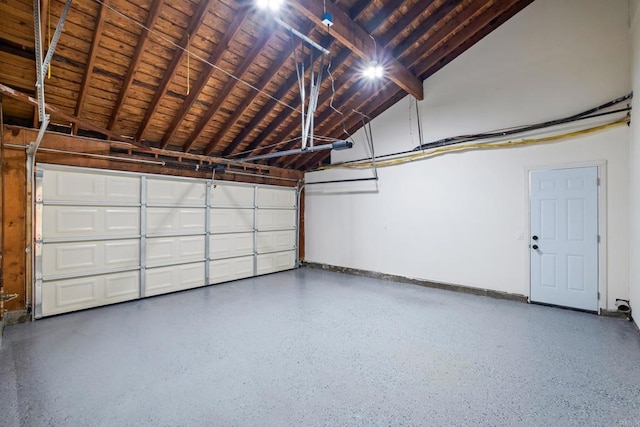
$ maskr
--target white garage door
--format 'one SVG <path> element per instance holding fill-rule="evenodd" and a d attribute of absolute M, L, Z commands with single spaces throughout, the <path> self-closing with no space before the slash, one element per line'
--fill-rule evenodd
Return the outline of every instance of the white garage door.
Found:
<path fill-rule="evenodd" d="M 35 316 L 40 317 L 192 288 L 294 268 L 296 263 L 297 225 L 297 194 L 294 188 L 223 182 L 47 165 L 38 165 L 36 199 Z"/>

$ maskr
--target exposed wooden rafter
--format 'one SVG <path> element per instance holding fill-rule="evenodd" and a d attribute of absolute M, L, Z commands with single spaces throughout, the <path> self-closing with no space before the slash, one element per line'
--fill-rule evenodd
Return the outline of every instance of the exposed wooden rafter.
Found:
<path fill-rule="evenodd" d="M 97 132 L 115 140 L 130 143 L 134 142 L 113 132 L 96 125 L 89 120 L 85 120 L 65 112 L 49 104 L 45 104 L 45 111 L 54 117 L 57 117 L 71 123 L 77 123 L 84 128 Z M 0 94 L 5 95 L 11 98 L 28 104 L 34 106 L 38 105 L 37 99 L 22 92 L 18 91 L 0 83 Z M 141 146 L 143 149 L 147 147 Z"/>
<path fill-rule="evenodd" d="M 159 105 L 161 100 L 166 93 L 168 86 L 173 79 L 180 63 L 185 54 L 185 50 L 190 39 L 199 31 L 212 2 L 202 0 L 198 5 L 192 17 L 188 27 L 178 44 L 180 47 L 175 52 L 158 88 L 155 92 L 150 104 L 146 110 L 135 136 L 136 141 L 141 141 L 148 126 Z"/>
<path fill-rule="evenodd" d="M 365 28 L 372 32 L 376 31 L 385 20 L 381 18 L 381 14 L 386 14 L 390 12 L 384 8 L 377 13 L 370 21 L 364 24 Z M 402 22 L 403 27 L 398 26 L 391 30 L 388 38 L 387 44 L 391 43 L 398 34 L 405 28 L 404 25 L 410 24 L 415 18 L 416 14 L 407 14 L 408 17 L 407 22 Z M 278 135 L 282 139 L 286 139 L 298 126 L 294 124 L 291 124 Z M 319 115 L 316 122 L 321 123 L 336 112 L 332 109 L 328 109 Z M 271 160 L 270 164 L 285 164 L 290 162 L 293 156 Z M 318 104 L 322 105 L 330 101 L 332 94 L 325 93 Z M 296 145 L 296 140 L 279 147 L 280 150 L 288 150 L 292 148 Z M 354 94 L 362 89 L 357 86 L 353 86 L 350 90 L 350 94 Z M 346 58 L 346 56 L 337 58 L 336 62 L 338 67 Z M 422 3 L 429 3 L 433 0 L 425 0 L 421 3 L 415 6 L 422 7 L 427 5 Z M 346 81 L 342 81 L 335 85 L 339 87 L 347 83 Z M 338 115 L 340 122 L 345 119 L 343 116 Z M 344 55 L 348 54 L 346 49 L 339 55 Z M 342 105 L 341 100 L 336 104 Z M 340 100 L 344 99 L 341 96 Z M 257 154 L 262 154 L 262 151 Z"/>
<path fill-rule="evenodd" d="M 434 61 L 446 55 L 452 49 L 451 44 L 455 48 L 457 40 L 468 36 L 468 32 L 474 32 L 478 23 L 474 21 L 475 26 L 469 26 L 469 20 L 477 14 L 483 11 L 490 11 L 482 22 L 488 22 L 501 12 L 502 8 L 496 5 L 496 9 L 490 9 L 491 3 L 479 3 L 474 7 L 468 7 L 454 20 L 450 20 L 433 35 L 424 42 L 420 52 L 429 52 Z M 361 110 L 364 103 L 368 102 L 370 98 L 360 96 L 353 100 L 357 92 L 345 93 L 341 100 L 347 104 L 350 100 L 348 114 L 354 115 L 345 125 L 349 128 L 359 127 L 360 119 L 351 110 Z M 304 154 L 282 160 L 279 165 L 283 167 L 306 167 L 307 165 L 304 161 L 305 156 L 309 159 L 309 164 L 325 157 L 318 153 L 311 155 Z M 323 126 L 326 133 L 331 133 L 342 123 L 343 117 L 335 117 L 331 122 L 328 117 L 323 117 L 318 120 Z M 466 25 L 465 32 L 458 32 L 451 42 L 441 45 L 436 52 L 430 53 L 439 40 L 446 35 Z M 442 18 L 452 10 L 444 8 L 444 3 L 439 9 Z M 392 93 L 386 96 L 386 92 L 393 92 L 389 88 L 390 84 L 386 83 L 383 89 L 386 97 L 392 97 Z M 412 64 L 416 61 L 416 57 L 411 56 L 408 60 Z M 512 3 L 516 0 L 505 0 Z"/>
<path fill-rule="evenodd" d="M 251 150 L 259 146 L 266 137 L 276 130 L 276 125 L 271 124 L 247 147 L 246 151 Z M 276 139 L 286 140 L 299 126 L 298 122 L 292 122 L 275 137 Z M 336 69 L 344 63 L 348 57 L 350 52 L 348 49 L 342 49 L 335 57 L 332 61 L 332 65 Z M 385 21 L 375 17 L 363 25 L 368 31 L 375 32 L 382 24 Z M 329 103 L 333 94 L 325 92 L 319 99 L 318 105 L 323 105 Z M 279 147 L 278 150 L 287 150 L 293 148 L 297 143 L 297 141 L 292 141 Z M 352 75 L 348 75 L 346 79 L 343 78 L 333 86 L 340 87 L 348 82 Z M 282 159 L 276 159 L 269 162 L 272 164 L 276 163 Z M 257 153 L 257 155 L 267 153 L 266 149 Z M 383 10 L 382 13 L 386 13 L 389 11 Z M 319 119 L 316 123 L 320 123 Z M 360 13 L 364 12 L 361 9 Z"/>
<path fill-rule="evenodd" d="M 376 54 L 384 64 L 391 80 L 408 93 L 420 100 L 424 98 L 422 81 L 415 76 L 383 47 L 375 48 L 374 42 L 367 31 L 351 19 L 348 14 L 330 1 L 325 3 L 327 12 L 332 14 L 334 21 L 331 31 L 336 39 L 362 59 L 369 60 Z M 310 0 L 299 0 L 291 3 L 292 7 L 300 12 L 318 25 L 322 26 L 323 4 Z"/>
<path fill-rule="evenodd" d="M 181 123 L 209 80 L 217 69 L 209 64 L 216 66 L 227 51 L 229 45 L 239 31 L 248 16 L 248 9 L 244 8 L 239 10 L 225 32 L 223 37 L 220 41 L 207 60 L 208 64 L 204 64 L 204 68 L 187 98 L 182 104 L 171 122 L 161 141 L 161 146 L 163 149 L 167 147 Z"/>
<path fill-rule="evenodd" d="M 438 47 L 433 53 L 430 61 L 423 61 L 416 65 L 418 72 L 426 78 L 434 73 L 443 66 L 465 51 L 498 27 L 511 17 L 529 5 L 534 0 L 500 0 L 485 9 L 464 27 L 464 31 L 459 32 L 444 44 Z M 299 161 L 300 156 L 296 162 L 286 162 L 291 166 L 303 169 L 311 165 L 317 164 L 330 153 L 319 153 L 309 157 L 304 161 Z M 387 109 L 396 100 L 393 96 L 389 96 L 389 101 L 381 105 L 377 105 L 366 110 L 370 116 L 375 117 Z M 348 124 L 350 132 L 359 129 L 358 118 L 352 118 Z M 462 18 L 471 19 L 471 10 Z M 363 104 L 367 99 L 359 99 Z M 458 22 L 458 26 L 465 23 Z M 418 61 L 417 57 L 412 61 Z"/>
<path fill-rule="evenodd" d="M 262 122 L 271 111 L 277 104 L 277 99 L 281 99 L 297 84 L 297 78 L 294 72 L 286 81 L 268 101 L 258 114 L 254 116 L 250 122 L 244 128 L 223 151 L 222 155 L 226 156 L 232 153 L 244 140 L 249 133 Z M 255 99 L 259 94 L 256 90 L 251 97 L 249 96 L 234 115 L 230 118 L 216 136 L 214 136 L 203 152 L 208 155 L 212 153 L 217 143 L 241 117 L 243 112 Z M 290 55 L 282 55 L 269 69 L 263 77 L 267 77 L 260 80 L 259 86 L 262 90 L 282 67 L 286 61 L 290 60 Z M 300 41 L 296 39 L 293 48 L 296 49 Z M 307 32 L 311 29 L 311 24 L 306 27 Z M 250 147 L 245 150 L 250 150 Z"/>
<path fill-rule="evenodd" d="M 187 139 L 183 146 L 183 151 L 188 152 L 192 145 L 205 129 L 209 122 L 219 110 L 224 103 L 226 99 L 239 83 L 239 80 L 233 79 L 226 84 L 224 88 L 199 121 L 192 133 Z M 241 79 L 244 78 L 246 73 L 271 37 L 273 28 L 269 27 L 254 44 L 250 51 L 245 57 L 242 62 L 235 71 L 235 75 Z"/>
<path fill-rule="evenodd" d="M 271 136 L 273 140 L 283 140 L 295 130 L 301 126 L 298 113 L 294 118 L 285 128 L 285 129 L 274 136 L 274 133 L 279 125 L 284 121 L 284 117 L 291 114 L 286 111 L 282 111 L 279 115 L 277 119 L 273 121 L 263 129 L 261 133 L 246 147 L 245 151 L 249 151 L 258 148 L 267 137 Z M 337 68 L 344 62 L 349 55 L 348 49 L 342 49 L 331 62 Z M 277 147 L 277 150 L 284 150 L 289 149 L 297 144 L 298 140 L 288 143 Z M 319 105 L 323 104 L 330 98 L 330 94 L 325 92 L 320 96 L 318 101 Z M 290 105 L 297 109 L 300 105 L 300 99 L 298 98 Z M 266 148 L 258 151 L 257 155 L 265 153 L 270 149 Z"/>
<path fill-rule="evenodd" d="M 91 45 L 89 49 L 88 57 L 83 77 L 81 82 L 75 109 L 74 114 L 77 118 L 81 116 L 89 86 L 92 76 L 100 40 L 103 30 L 109 0 L 104 0 L 98 7 L 99 7 L 98 15 L 96 19 Z M 78 123 L 74 123 L 73 129 L 74 133 L 77 133 L 78 127 Z"/>
<path fill-rule="evenodd" d="M 73 1 L 66 26 L 53 59 L 54 75 L 46 81 L 47 104 L 59 123 L 72 122 L 74 133 L 89 130 L 108 139 L 134 142 L 148 150 L 150 145 L 186 156 L 202 154 L 235 158 L 299 148 L 301 104 L 292 52 L 300 54 L 302 41 L 294 36 L 290 50 L 287 32 L 272 24 L 269 13 L 249 6 L 246 1 L 206 0 L 157 0 L 140 3 L 133 0 Z M 316 108 L 314 132 L 318 137 L 343 138 L 363 127 L 354 109 L 374 117 L 409 93 L 422 97 L 422 82 L 533 0 L 306 0 L 296 0 L 281 11 L 281 18 L 306 37 L 330 49 L 333 92 L 326 73 Z M 0 14 L 5 25 L 0 26 L 0 83 L 33 98 L 35 46 L 33 26 L 22 24 L 34 21 L 32 0 L 0 1 Z M 39 126 L 31 104 L 11 101 L 4 106 L 5 122 L 16 125 Z M 268 163 L 298 168 L 319 164 L 328 152 L 272 158 Z M 386 65 L 386 79 L 374 82 L 361 81 L 359 68 L 373 58 Z M 59 11 L 60 1 L 39 0 L 43 16 Z M 194 41 L 190 61 L 194 66 L 185 92 L 186 48 Z M 335 22 L 330 29 L 319 23 L 326 7 Z M 153 56 L 160 64 L 155 72 L 147 63 Z M 49 29 L 45 18 L 41 32 L 45 42 Z M 308 63 L 308 46 L 301 49 Z M 256 88 L 251 91 L 235 77 Z"/>
<path fill-rule="evenodd" d="M 160 12 L 163 2 L 159 1 L 153 1 L 146 20 L 145 25 L 135 50 L 133 56 L 119 92 L 117 99 L 107 126 L 107 130 L 113 130 L 123 105 L 126 100 L 140 62 L 142 55 L 145 51 L 150 35 L 148 29 L 153 29 Z"/>

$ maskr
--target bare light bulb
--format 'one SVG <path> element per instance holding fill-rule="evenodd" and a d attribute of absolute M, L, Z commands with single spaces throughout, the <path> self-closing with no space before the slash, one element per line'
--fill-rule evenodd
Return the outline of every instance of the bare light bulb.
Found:
<path fill-rule="evenodd" d="M 384 73 L 383 67 L 375 61 L 371 61 L 367 67 L 367 68 L 363 70 L 363 75 L 367 78 L 372 80 L 382 78 Z"/>
<path fill-rule="evenodd" d="M 256 5 L 261 9 L 268 9 L 275 12 L 275 11 L 279 10 L 282 5 L 284 1 L 285 0 L 256 0 Z"/>

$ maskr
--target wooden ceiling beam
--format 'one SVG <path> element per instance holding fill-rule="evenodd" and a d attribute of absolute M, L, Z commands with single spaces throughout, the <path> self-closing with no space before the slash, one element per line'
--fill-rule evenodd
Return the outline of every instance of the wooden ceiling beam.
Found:
<path fill-rule="evenodd" d="M 348 14 L 353 21 L 357 21 L 361 16 L 364 11 L 373 3 L 369 0 L 359 0 L 349 9 Z M 395 2 L 390 2 L 393 3 Z"/>
<path fill-rule="evenodd" d="M 479 3 L 479 6 L 474 7 L 470 6 L 463 11 L 458 17 L 449 21 L 431 37 L 425 41 L 423 46 L 420 50 L 421 53 L 428 54 L 435 61 L 446 55 L 449 51 L 457 46 L 457 41 L 464 39 L 468 34 L 457 33 L 452 39 L 453 47 L 448 43 L 442 44 L 435 52 L 431 53 L 432 48 L 436 46 L 437 42 L 447 35 L 456 30 L 461 26 L 467 25 L 470 31 L 477 31 L 479 25 L 483 25 L 488 22 L 496 16 L 497 11 L 488 7 L 484 4 Z M 333 112 L 329 110 L 323 113 L 316 121 L 321 124 L 318 130 L 327 129 L 325 134 L 328 134 L 341 124 L 345 118 L 336 116 L 330 123 L 328 118 Z M 371 99 L 363 94 L 359 98 L 355 100 L 355 106 L 350 106 L 346 111 L 347 117 L 354 108 L 360 110 L 361 105 Z M 358 91 L 347 91 L 341 98 L 340 102 L 344 105 L 348 103 L 350 99 L 356 95 Z M 485 18 L 476 22 L 476 20 L 469 21 L 481 10 L 484 12 L 489 12 Z M 414 64 L 421 58 L 413 56 L 411 56 L 405 59 L 410 64 Z M 446 9 L 440 8 L 443 12 L 439 14 L 442 17 L 446 16 Z M 375 99 L 384 99 L 380 91 Z M 388 81 L 382 90 L 386 90 L 389 85 Z M 513 3 L 518 0 L 501 0 Z M 348 128 L 354 125 L 347 125 Z M 288 164 L 283 166 L 287 168 Z"/>
<path fill-rule="evenodd" d="M 409 50 L 410 45 L 400 46 L 400 44 L 396 53 L 409 63 L 413 64 L 417 62 L 420 57 L 433 57 L 434 55 L 432 51 L 437 48 L 438 50 L 442 51 L 444 45 L 449 46 L 449 41 L 452 40 L 456 41 L 460 39 L 460 34 L 467 35 L 470 31 L 474 31 L 477 26 L 476 18 L 488 12 L 493 17 L 496 10 L 491 7 L 496 4 L 489 2 L 474 2 L 457 14 L 428 38 L 422 41 L 419 49 Z M 401 52 L 401 48 L 406 50 Z M 443 39 L 447 41 L 442 43 Z M 454 36 L 449 36 L 454 33 Z"/>
<path fill-rule="evenodd" d="M 222 91 L 200 119 L 198 123 L 191 134 L 187 139 L 183 146 L 183 151 L 188 152 L 196 140 L 200 136 L 211 120 L 218 112 L 220 108 L 227 100 L 227 98 L 236 87 L 244 76 L 259 54 L 266 45 L 273 34 L 273 28 L 271 25 L 260 37 L 255 43 L 236 70 L 235 75 L 240 79 L 233 79 L 227 83 Z"/>
<path fill-rule="evenodd" d="M 74 114 L 77 118 L 81 116 L 89 86 L 92 76 L 99 45 L 100 37 L 103 31 L 109 0 L 104 0 L 99 6 L 98 14 L 96 18 L 96 22 L 88 55 L 88 58 L 78 94 Z M 76 134 L 78 130 L 78 124 L 74 122 L 73 133 Z"/>
<path fill-rule="evenodd" d="M 191 90 L 190 93 L 180 107 L 172 120 L 161 141 L 161 148 L 166 148 L 173 137 L 179 126 L 216 70 L 216 68 L 208 64 L 217 65 L 227 51 L 229 45 L 234 39 L 245 21 L 248 17 L 248 8 L 243 8 L 235 14 L 234 18 L 224 33 L 224 35 L 209 57 L 198 79 Z"/>
<path fill-rule="evenodd" d="M 297 169 L 308 168 L 313 167 L 320 164 L 325 158 L 330 156 L 331 150 L 322 151 L 315 153 L 307 158 L 303 158 L 302 156 L 298 157 L 297 161 L 298 160 L 292 169 Z"/>
<path fill-rule="evenodd" d="M 368 61 L 376 54 L 374 42 L 367 31 L 354 21 L 341 9 L 330 1 L 325 3 L 327 12 L 331 13 L 335 22 L 331 29 L 331 34 L 346 47 L 359 57 Z M 422 81 L 415 76 L 383 47 L 377 47 L 377 54 L 379 61 L 383 63 L 390 79 L 408 93 L 421 100 L 424 96 Z M 294 8 L 321 27 L 326 28 L 321 22 L 323 13 L 323 4 L 312 0 L 298 0 L 289 4 Z"/>
<path fill-rule="evenodd" d="M 223 137 L 243 113 L 246 108 L 243 104 L 234 114 L 230 119 L 226 121 L 224 126 L 212 140 L 206 148 L 204 152 L 210 154 L 215 146 L 217 141 L 223 138 L 218 138 L 218 134 Z M 372 4 L 369 0 L 361 0 L 349 10 L 349 15 L 354 21 L 360 18 L 361 14 Z M 236 138 L 223 150 L 222 155 L 225 156 L 230 155 L 241 142 L 246 135 L 243 135 L 242 138 Z M 312 25 L 308 25 L 308 27 L 302 29 L 302 33 L 307 34 L 311 29 Z M 384 18 L 377 22 L 373 23 L 373 27 L 377 28 L 384 20 Z M 392 2 L 387 7 L 392 8 L 396 7 Z M 385 10 L 380 10 L 381 13 L 386 14 Z M 253 100 L 253 99 L 247 103 L 247 107 Z M 247 147 L 248 150 L 252 150 L 255 146 L 251 148 Z M 262 111 L 267 111 L 271 109 L 263 109 Z M 286 60 L 289 57 L 282 57 Z M 259 94 L 256 92 L 255 97 Z M 299 39 L 296 43 L 300 43 Z M 251 130 L 253 127 L 249 127 Z M 282 66 L 281 64 L 278 69 Z M 271 76 L 276 73 L 274 72 Z"/>
<path fill-rule="evenodd" d="M 113 130 L 123 105 L 126 100 L 140 61 L 150 37 L 150 31 L 146 29 L 153 29 L 155 25 L 156 21 L 159 16 L 161 7 L 163 3 L 162 1 L 153 1 L 150 9 L 141 35 L 137 43 L 135 51 L 124 79 L 107 125 L 107 130 Z"/>
<path fill-rule="evenodd" d="M 53 117 L 57 117 L 71 123 L 77 123 L 82 127 L 99 133 L 114 140 L 136 145 L 131 139 L 121 136 L 114 132 L 96 125 L 92 121 L 86 120 L 80 118 L 65 112 L 49 104 L 45 104 L 45 111 Z M 37 107 L 38 103 L 37 99 L 24 93 L 11 88 L 1 83 L 0 84 L 0 94 L 5 95 L 11 98 L 28 104 Z M 138 144 L 137 146 L 142 149 L 146 149 L 147 147 Z"/>
<path fill-rule="evenodd" d="M 211 154 L 217 145 L 244 114 L 246 109 L 253 103 L 260 93 L 255 91 L 252 95 L 244 99 L 240 106 L 235 110 L 233 115 L 225 121 L 223 126 L 212 139 L 203 151 L 207 154 Z M 230 155 L 243 141 L 246 136 L 269 114 L 275 105 L 275 101 L 269 99 L 264 107 L 260 110 L 234 139 L 224 149 L 221 155 L 226 156 Z M 289 91 L 296 80 L 290 77 L 276 93 L 273 97 L 280 99 Z M 282 65 L 275 64 L 268 70 L 269 79 L 261 79 L 260 83 L 257 87 L 263 90 L 272 77 L 279 71 Z M 288 57 L 284 56 L 281 59 L 283 63 Z"/>
<path fill-rule="evenodd" d="M 439 47 L 433 54 L 429 56 L 433 59 L 417 65 L 419 73 L 426 78 L 431 75 L 458 56 L 534 1 L 532 0 L 499 0 L 491 7 L 487 8 L 465 27 L 464 31 L 459 32 L 447 42 Z M 376 117 L 397 101 L 398 94 L 390 96 L 388 101 L 375 107 L 367 114 L 372 117 Z M 361 126 L 357 122 L 360 118 L 351 118 L 349 125 L 349 131 L 354 132 Z M 310 157 L 308 163 L 295 164 L 295 167 L 305 167 L 322 157 L 320 152 L 317 156 Z M 413 58 L 412 62 L 417 61 L 421 58 Z M 389 91 L 390 85 L 386 86 L 385 91 Z"/>
<path fill-rule="evenodd" d="M 394 1 L 389 1 L 384 3 L 381 8 L 370 21 L 367 22 L 362 25 L 365 30 L 370 34 L 372 34 L 405 2 L 401 0 L 400 4 Z M 411 22 L 419 17 L 423 10 L 427 8 L 434 0 L 421 1 L 421 9 L 415 8 L 421 11 L 420 13 L 411 14 L 410 12 L 402 16 L 401 20 L 406 19 L 410 22 L 405 23 L 399 22 L 393 25 L 390 30 L 397 30 L 398 33 L 405 29 Z M 377 37 L 376 40 L 381 46 L 385 46 L 389 43 L 382 43 Z"/>
<path fill-rule="evenodd" d="M 472 46 L 527 6 L 533 2 L 533 0 L 501 0 L 496 3 L 496 8 L 489 8 L 485 14 L 479 16 L 467 27 L 456 36 L 456 39 L 446 43 L 449 47 L 446 52 L 429 55 L 429 59 L 423 63 L 421 63 L 416 68 L 420 75 L 427 77 L 433 74 Z"/>
<path fill-rule="evenodd" d="M 263 130 L 245 149 L 246 152 L 257 149 L 262 142 L 270 135 L 274 133 L 279 125 L 285 120 L 286 116 L 290 115 L 290 112 L 283 110 L 280 115 L 267 126 Z M 301 125 L 298 113 L 294 118 L 285 129 L 279 132 L 273 139 L 283 139 L 287 137 Z M 350 55 L 349 49 L 342 49 L 336 56 L 332 62 L 335 70 L 342 65 Z M 327 103 L 331 96 L 329 93 L 325 92 L 319 99 L 318 106 Z M 297 145 L 297 140 L 288 143 L 277 149 L 280 150 L 285 150 Z M 272 150 L 269 148 L 263 148 L 255 154 L 257 155 L 264 154 Z M 298 98 L 292 103 L 292 107 L 297 108 L 300 106 L 300 99 Z"/>
<path fill-rule="evenodd" d="M 160 103 L 161 99 L 165 96 L 168 86 L 173 79 L 180 63 L 185 54 L 185 50 L 190 40 L 200 29 L 208 12 L 210 5 L 214 3 L 207 0 L 201 0 L 193 14 L 186 31 L 183 35 L 178 44 L 180 47 L 176 49 L 167 69 L 164 73 L 162 80 L 154 94 L 152 99 L 139 126 L 135 136 L 136 141 L 141 141 L 148 126 Z"/>
<path fill-rule="evenodd" d="M 411 26 L 413 22 L 420 18 L 421 15 L 435 0 L 418 0 L 409 10 L 406 14 L 402 15 L 400 19 L 389 28 L 384 34 L 380 35 L 377 39 L 380 45 L 387 46 L 407 28 Z"/>
<path fill-rule="evenodd" d="M 239 107 L 235 109 L 234 114 L 227 120 L 223 126 L 211 140 L 204 150 L 205 153 L 210 154 L 213 150 L 219 141 L 223 140 L 226 135 L 233 126 L 242 116 L 248 107 L 261 93 L 257 91 L 253 91 L 249 96 L 245 98 Z M 222 156 L 230 155 L 237 147 L 251 130 L 260 123 L 276 103 L 271 98 L 268 103 L 274 102 L 271 108 L 263 107 L 260 111 L 234 140 L 223 149 Z M 269 68 L 260 78 L 256 85 L 260 90 L 264 90 L 267 85 L 276 74 L 290 58 L 291 55 L 282 55 L 273 62 Z M 296 81 L 291 76 L 283 85 L 288 91 Z M 313 24 L 308 24 L 302 29 L 305 34 L 312 29 Z M 297 49 L 302 40 L 296 39 L 294 42 L 293 50 Z M 279 96 L 279 91 L 273 96 L 277 99 L 281 99 L 286 92 Z M 259 115 L 260 119 L 256 120 Z"/>
<path fill-rule="evenodd" d="M 222 155 L 227 156 L 240 145 L 245 138 L 269 115 L 277 103 L 276 99 L 281 99 L 290 91 L 297 87 L 298 79 L 296 73 L 292 73 L 287 79 L 273 95 L 262 108 L 254 117 L 223 151 Z M 264 129 L 243 151 L 250 151 L 257 147 L 268 134 Z M 210 142 L 205 151 L 205 154 L 211 154 L 215 145 L 215 139 Z M 300 99 L 297 97 L 291 106 L 296 109 L 300 104 Z M 298 40 L 293 48 L 296 49 L 300 42 Z M 312 27 L 310 24 L 307 28 L 310 31 Z M 275 122 L 271 122 L 267 128 L 270 126 Z M 217 134 L 222 136 L 222 131 Z M 288 55 L 285 60 L 289 58 Z"/>
<path fill-rule="evenodd" d="M 413 13 L 409 12 L 400 19 L 382 38 L 386 46 L 392 42 L 397 36 L 419 16 L 419 13 Z M 384 22 L 384 19 L 380 19 L 381 14 L 379 13 L 368 22 L 364 24 L 365 28 L 372 33 L 376 31 Z M 441 19 L 452 10 L 448 2 L 444 2 L 432 15 Z M 421 0 L 412 7 L 411 11 L 422 11 L 430 5 L 435 0 Z M 286 163 L 292 159 L 283 158 L 270 161 L 269 164 Z M 280 148 L 286 150 L 291 148 L 295 145 L 295 141 Z M 295 130 L 290 126 L 284 130 L 290 130 L 288 134 L 281 133 L 282 136 L 286 137 Z M 317 123 L 322 123 L 322 118 L 316 120 Z M 345 120 L 341 115 L 339 121 Z M 379 12 L 388 13 L 384 9 Z M 321 101 L 319 105 L 325 104 Z M 443 11 L 448 12 L 443 14 Z M 433 23 L 435 21 L 429 20 Z"/>
<path fill-rule="evenodd" d="M 393 49 L 393 54 L 398 56 L 398 57 L 410 48 L 439 22 L 452 12 L 456 10 L 456 7 L 460 4 L 460 0 L 446 0 L 430 15 L 422 22 L 403 40 Z M 479 0 L 476 0 L 463 9 L 463 13 L 469 10 L 474 10 L 476 11 L 483 6 L 483 2 Z M 458 14 L 456 14 L 449 22 L 458 20 Z M 419 50 L 423 50 L 423 47 L 421 43 Z M 485 1 L 486 5 L 489 2 Z"/>
<path fill-rule="evenodd" d="M 384 22 L 384 19 L 380 20 L 377 14 L 376 16 L 366 23 L 364 25 L 365 28 L 372 33 L 376 31 Z M 334 61 L 335 63 L 334 67 L 337 69 L 349 55 L 350 50 L 344 48 L 336 57 Z M 285 139 L 299 126 L 297 123 L 293 122 L 282 131 L 279 134 L 276 138 Z M 319 100 L 318 105 L 321 106 L 329 102 L 333 94 L 325 94 Z M 253 143 L 248 146 L 246 150 L 250 150 L 256 147 L 262 142 L 262 138 L 256 138 Z M 287 150 L 292 148 L 296 145 L 297 141 L 292 141 L 279 148 L 281 150 Z M 285 159 L 275 159 L 268 162 L 271 164 L 275 164 Z M 348 76 L 346 81 L 342 81 L 335 85 L 338 87 L 346 83 L 351 76 Z M 270 132 L 262 132 L 266 135 L 275 130 L 277 126 L 273 126 L 273 129 L 269 129 Z M 267 152 L 266 149 L 256 154 L 262 154 Z M 315 122 L 321 123 L 320 118 Z M 430 2 L 434 0 L 427 0 Z M 380 11 L 385 13 L 385 11 Z"/>
<path fill-rule="evenodd" d="M 297 77 L 294 72 L 280 87 L 266 103 L 247 125 L 243 126 L 243 130 L 239 134 L 235 136 L 231 143 L 227 146 L 223 152 L 223 156 L 226 156 L 232 153 L 255 128 L 259 126 L 262 121 L 270 114 L 277 103 L 276 99 L 281 99 L 297 85 Z M 204 154 L 211 154 L 216 145 L 217 141 L 212 140 L 205 149 Z M 242 151 L 248 151 L 254 148 L 250 148 L 251 144 L 257 140 L 257 138 Z M 230 123 L 229 125 L 224 127 L 230 129 L 231 125 Z M 218 135 L 223 135 L 223 133 L 219 131 Z M 226 133 L 228 130 L 223 129 Z M 218 140 L 221 138 L 215 138 Z M 239 116 L 236 120 L 240 118 Z"/>

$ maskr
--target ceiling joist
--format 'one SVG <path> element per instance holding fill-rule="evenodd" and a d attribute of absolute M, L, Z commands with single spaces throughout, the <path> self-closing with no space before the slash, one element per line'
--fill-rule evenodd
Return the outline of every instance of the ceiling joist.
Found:
<path fill-rule="evenodd" d="M 166 93 L 168 86 L 173 79 L 180 63 L 186 52 L 190 39 L 198 32 L 212 3 L 207 1 L 201 1 L 196 8 L 186 31 L 183 35 L 178 44 L 179 46 L 174 53 L 167 69 L 164 73 L 162 80 L 154 94 L 150 104 L 147 109 L 135 135 L 135 140 L 140 141 L 143 139 L 145 132 L 163 97 Z"/>
<path fill-rule="evenodd" d="M 85 69 L 79 91 L 74 114 L 77 117 L 81 117 L 82 111 L 83 110 L 90 82 L 92 78 L 100 39 L 103 31 L 109 0 L 103 0 L 103 3 L 99 5 L 99 9 L 91 44 Z M 74 122 L 73 129 L 74 133 L 77 133 L 78 128 L 78 124 Z"/>
<path fill-rule="evenodd" d="M 362 59 L 368 61 L 376 59 L 383 64 L 391 80 L 408 93 L 421 101 L 424 97 L 422 81 L 415 76 L 383 47 L 376 48 L 375 43 L 370 34 L 357 23 L 352 20 L 349 15 L 329 0 L 325 3 L 327 12 L 333 16 L 333 25 L 330 30 L 332 35 L 341 43 Z M 326 26 L 321 22 L 324 12 L 322 3 L 311 0 L 298 0 L 290 3 L 292 7 L 320 26 L 326 29 Z"/>
<path fill-rule="evenodd" d="M 142 55 L 145 51 L 150 37 L 149 30 L 154 28 L 163 2 L 159 1 L 153 1 L 146 21 L 132 59 L 129 66 L 121 87 L 113 110 L 107 126 L 107 130 L 113 130 L 117 121 L 119 115 L 126 100 L 140 62 Z"/>
<path fill-rule="evenodd" d="M 61 122 L 74 122 L 73 132 L 92 131 L 114 141 L 140 144 L 140 150 L 161 147 L 184 156 L 203 154 L 237 157 L 278 152 L 299 147 L 302 103 L 292 57 L 303 42 L 296 37 L 292 41 L 264 12 L 248 6 L 246 0 L 158 0 L 142 2 L 131 0 L 104 0 L 84 2 L 73 2 L 53 60 L 54 72 L 46 84 L 47 110 Z M 354 109 L 374 118 L 408 93 L 422 99 L 422 82 L 529 4 L 533 0 L 309 0 L 291 0 L 283 18 L 305 38 L 331 49 L 331 73 L 321 86 L 313 127 L 318 138 L 341 139 L 363 127 L 361 119 Z M 23 23 L 33 21 L 33 0 L 0 1 L 0 81 L 16 100 L 3 105 L 6 123 L 33 126 L 33 100 L 35 75 L 34 30 Z M 274 165 L 303 169 L 322 163 L 329 152 L 293 155 L 271 160 Z M 372 59 L 386 65 L 384 79 L 366 82 L 358 70 Z M 196 64 L 190 80 L 183 80 L 182 72 L 191 40 L 195 43 L 190 59 Z M 326 7 L 334 23 L 330 29 L 320 23 Z M 59 11 L 60 1 L 36 0 L 47 6 Z M 156 69 L 150 66 L 152 55 L 159 60 Z M 304 47 L 302 56 L 309 62 L 308 47 Z M 48 30 L 44 21 L 41 33 Z"/>
<path fill-rule="evenodd" d="M 270 38 L 271 34 L 271 28 L 261 35 L 259 39 L 254 44 L 250 51 L 245 57 L 234 73 L 239 79 L 232 79 L 224 88 L 200 120 L 191 134 L 183 146 L 183 151 L 188 152 L 192 145 L 205 129 L 211 120 L 223 105 L 226 99 L 236 87 L 242 78 L 244 78 L 248 70 L 253 64 L 256 58 L 266 45 Z"/>
<path fill-rule="evenodd" d="M 170 124 L 161 141 L 161 148 L 167 148 L 179 126 L 216 70 L 219 62 L 227 51 L 229 45 L 233 40 L 245 21 L 248 17 L 248 9 L 242 8 L 236 15 L 225 32 L 223 37 L 210 55 L 198 79 L 194 85 L 186 99 L 182 104 Z"/>

